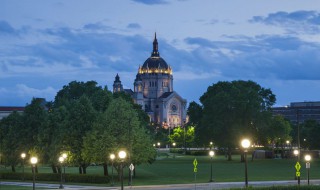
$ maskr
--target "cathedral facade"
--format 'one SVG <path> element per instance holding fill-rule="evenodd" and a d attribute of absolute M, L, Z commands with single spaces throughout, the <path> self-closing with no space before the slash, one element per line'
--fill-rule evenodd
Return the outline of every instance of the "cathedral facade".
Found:
<path fill-rule="evenodd" d="M 136 77 L 134 81 L 134 90 L 128 89 L 123 89 L 120 79 L 119 75 L 117 73 L 113 86 L 113 92 L 125 91 L 131 95 L 135 103 L 141 105 L 143 110 L 148 114 L 150 118 L 150 122 L 156 124 L 161 125 L 166 128 L 170 127 L 171 128 L 178 126 L 182 126 L 186 121 L 187 116 L 186 111 L 187 101 L 181 97 L 178 93 L 173 90 L 173 80 L 172 69 L 160 55 L 158 49 L 158 42 L 155 34 L 153 45 L 153 50 L 150 57 L 144 62 L 142 66 L 139 66 L 138 71 Z"/>

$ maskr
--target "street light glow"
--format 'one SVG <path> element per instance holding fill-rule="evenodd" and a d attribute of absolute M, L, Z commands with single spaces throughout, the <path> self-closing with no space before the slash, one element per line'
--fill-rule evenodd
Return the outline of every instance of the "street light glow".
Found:
<path fill-rule="evenodd" d="M 296 157 L 299 153 L 299 150 L 294 150 L 293 152 Z"/>
<path fill-rule="evenodd" d="M 247 149 L 248 148 L 250 147 L 250 141 L 247 139 L 243 139 L 245 140 L 242 140 L 241 144 L 243 148 Z"/>
<path fill-rule="evenodd" d="M 23 160 L 26 156 L 26 154 L 24 153 L 23 154 L 22 152 L 21 157 Z"/>
<path fill-rule="evenodd" d="M 63 153 L 62 156 L 65 160 L 67 158 L 67 154 L 65 153 Z"/>
<path fill-rule="evenodd" d="M 64 157 L 62 156 L 60 156 L 58 160 L 59 160 L 60 163 L 63 163 L 64 161 Z"/>
<path fill-rule="evenodd" d="M 31 158 L 30 160 L 31 164 L 35 165 L 33 164 L 37 164 L 38 160 L 37 157 L 31 157 Z"/>
<path fill-rule="evenodd" d="M 209 151 L 210 158 L 211 157 L 215 156 L 214 155 L 214 151 Z"/>
<path fill-rule="evenodd" d="M 110 154 L 110 159 L 113 160 L 115 159 L 115 154 Z"/>
<path fill-rule="evenodd" d="M 311 156 L 309 155 L 305 155 L 305 159 L 308 163 L 311 159 Z"/>
<path fill-rule="evenodd" d="M 124 151 L 120 151 L 118 154 L 119 158 L 122 159 L 126 158 L 126 152 Z"/>

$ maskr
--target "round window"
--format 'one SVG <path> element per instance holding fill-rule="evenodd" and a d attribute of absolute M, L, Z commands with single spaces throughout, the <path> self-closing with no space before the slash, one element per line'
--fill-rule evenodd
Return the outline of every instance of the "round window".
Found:
<path fill-rule="evenodd" d="M 172 111 L 175 112 L 177 111 L 177 109 L 176 105 L 172 105 L 171 108 Z"/>

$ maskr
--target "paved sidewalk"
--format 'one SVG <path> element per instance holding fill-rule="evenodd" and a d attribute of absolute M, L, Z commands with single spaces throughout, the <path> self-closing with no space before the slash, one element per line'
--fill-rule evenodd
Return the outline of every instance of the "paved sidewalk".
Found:
<path fill-rule="evenodd" d="M 213 182 L 211 183 L 185 184 L 179 184 L 161 185 L 139 186 L 125 186 L 124 189 L 145 190 L 154 190 L 152 189 L 159 190 L 210 190 L 223 189 L 238 188 L 242 188 L 245 186 L 244 182 Z M 297 185 L 297 181 L 293 180 L 288 181 L 255 181 L 249 182 L 249 186 L 257 187 L 258 186 L 276 186 L 283 185 L 281 186 L 293 185 Z M 119 190 L 120 188 L 119 186 L 111 187 L 87 186 L 75 185 L 68 185 L 64 185 L 64 189 L 71 190 Z M 0 190 L 6 190 L 3 188 L 1 188 L 1 185 L 30 186 L 30 188 L 33 184 L 29 182 L 0 182 Z M 41 188 L 58 189 L 60 184 L 54 184 L 36 183 L 36 189 Z M 311 180 L 309 184 L 316 185 L 320 185 L 320 180 Z M 300 185 L 306 185 L 308 181 L 302 180 Z"/>

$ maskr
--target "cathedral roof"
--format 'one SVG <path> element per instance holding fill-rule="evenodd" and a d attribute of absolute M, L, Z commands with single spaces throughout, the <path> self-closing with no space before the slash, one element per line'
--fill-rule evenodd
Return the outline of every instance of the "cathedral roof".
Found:
<path fill-rule="evenodd" d="M 156 33 L 154 38 L 153 45 L 153 50 L 150 57 L 144 62 L 143 66 L 139 68 L 139 73 L 166 73 L 171 74 L 172 72 L 171 68 L 166 62 L 162 57 L 161 59 L 158 49 L 158 44 L 156 36 Z"/>

